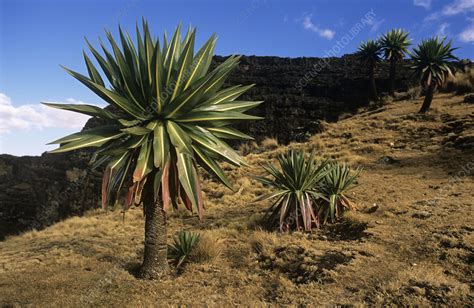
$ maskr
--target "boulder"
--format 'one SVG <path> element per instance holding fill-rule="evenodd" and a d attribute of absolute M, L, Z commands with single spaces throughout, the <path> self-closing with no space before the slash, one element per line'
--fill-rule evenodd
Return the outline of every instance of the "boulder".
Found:
<path fill-rule="evenodd" d="M 473 104 L 474 102 L 474 93 L 468 93 L 470 94 L 466 94 L 464 97 L 464 101 L 463 99 L 464 103 L 466 103 Z"/>

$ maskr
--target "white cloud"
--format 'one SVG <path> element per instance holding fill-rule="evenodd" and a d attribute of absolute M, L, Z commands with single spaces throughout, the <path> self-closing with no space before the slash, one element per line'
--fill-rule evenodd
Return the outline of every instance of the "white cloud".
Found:
<path fill-rule="evenodd" d="M 446 16 L 452 16 L 465 12 L 463 13 L 474 11 L 474 0 L 457 0 L 452 3 L 444 7 L 442 11 L 442 14 Z"/>
<path fill-rule="evenodd" d="M 432 21 L 438 19 L 442 16 L 442 13 L 440 12 L 437 12 L 433 13 L 427 16 L 424 20 L 426 22 Z"/>
<path fill-rule="evenodd" d="M 429 0 L 414 0 L 413 3 L 416 6 L 420 6 L 425 8 L 426 9 L 430 9 L 431 7 L 431 2 L 433 1 Z"/>
<path fill-rule="evenodd" d="M 445 37 L 448 36 L 448 29 L 450 25 L 449 23 L 445 22 L 441 24 L 440 24 L 437 31 L 437 35 L 441 37 Z"/>
<path fill-rule="evenodd" d="M 370 27 L 370 33 L 373 33 L 379 30 L 380 26 L 385 22 L 385 19 L 382 19 L 378 20 L 374 18 L 373 19 L 369 19 L 368 18 L 367 23 Z"/>
<path fill-rule="evenodd" d="M 303 25 L 304 29 L 309 30 L 316 33 L 320 36 L 326 39 L 330 40 L 334 37 L 336 32 L 330 29 L 323 29 L 313 24 L 312 19 L 312 15 L 305 15 L 303 19 Z"/>
<path fill-rule="evenodd" d="M 55 109 L 46 106 L 41 104 L 31 104 L 16 106 L 14 106 L 10 98 L 3 93 L 0 93 L 0 134 L 10 133 L 21 130 L 52 128 L 81 129 L 90 117 L 85 115 L 80 114 L 73 112 Z M 65 103 L 79 104 L 84 103 L 74 99 L 68 98 Z"/>
<path fill-rule="evenodd" d="M 425 18 L 426 21 L 429 21 L 438 19 L 441 17 L 448 17 L 457 15 L 463 13 L 467 13 L 474 12 L 474 0 L 454 0 L 453 2 L 449 4 L 444 6 L 442 10 L 434 13 Z"/>
<path fill-rule="evenodd" d="M 472 42 L 470 43 L 474 42 L 474 19 L 470 19 L 471 23 L 468 27 L 463 30 L 459 35 L 460 40 L 467 43 Z"/>

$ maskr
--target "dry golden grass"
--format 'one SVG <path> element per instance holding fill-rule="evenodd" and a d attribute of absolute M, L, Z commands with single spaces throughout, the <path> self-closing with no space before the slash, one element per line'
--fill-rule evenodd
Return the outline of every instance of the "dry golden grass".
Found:
<path fill-rule="evenodd" d="M 193 249 L 190 256 L 189 261 L 195 263 L 205 263 L 214 264 L 220 261 L 225 247 L 224 244 L 224 240 L 219 238 L 213 231 L 209 231 L 203 234 L 200 234 L 200 239 L 197 246 Z"/>
<path fill-rule="evenodd" d="M 241 155 L 245 156 L 251 153 L 255 153 L 259 151 L 260 148 L 258 144 L 254 141 L 248 141 L 250 142 L 243 143 L 239 146 L 238 151 L 239 151 Z"/>
<path fill-rule="evenodd" d="M 474 68 L 470 68 L 463 72 L 458 72 L 452 76 L 448 78 L 443 88 L 443 90 L 450 92 L 455 92 L 458 94 L 462 94 L 474 92 Z"/>
<path fill-rule="evenodd" d="M 407 94 L 408 95 L 410 100 L 414 100 L 419 98 L 421 96 L 422 90 L 421 86 L 413 86 L 408 89 Z"/>
<path fill-rule="evenodd" d="M 416 115 L 423 98 L 412 101 L 390 103 L 376 110 L 367 110 L 337 123 L 328 124 L 325 132 L 313 137 L 306 143 L 296 143 L 259 154 L 248 154 L 245 158 L 250 165 L 239 170 L 222 165 L 235 186 L 232 191 L 205 177 L 203 187 L 206 197 L 206 217 L 201 221 L 194 215 L 173 212 L 169 219 L 169 238 L 183 228 L 203 235 L 201 263 L 189 264 L 181 273 L 163 281 L 145 281 L 136 279 L 132 272 L 140 264 L 143 251 L 143 216 L 141 208 L 132 208 L 125 216 L 125 222 L 119 212 L 90 211 L 86 216 L 70 218 L 42 231 L 32 231 L 0 241 L 0 306 L 161 306 L 172 305 L 247 306 L 289 305 L 452 306 L 474 306 L 472 290 L 473 281 L 474 219 L 472 214 L 474 183 L 472 174 L 474 166 L 472 149 L 455 149 L 453 145 L 473 134 L 474 106 L 462 103 L 463 96 L 436 95 L 430 115 Z M 261 230 L 261 218 L 269 203 L 254 203 L 255 198 L 268 190 L 250 177 L 262 173 L 260 163 L 275 162 L 277 156 L 290 147 L 308 150 L 314 147 L 323 155 L 349 161 L 351 165 L 363 167 L 358 186 L 349 194 L 361 209 L 357 212 L 349 212 L 341 223 L 310 233 L 274 233 Z"/>
<path fill-rule="evenodd" d="M 279 146 L 278 140 L 276 138 L 272 138 L 268 137 L 261 141 L 261 146 L 262 146 L 264 150 L 268 151 L 269 150 L 273 150 L 278 148 Z"/>
<path fill-rule="evenodd" d="M 412 86 L 405 92 L 395 92 L 394 99 L 397 100 L 408 100 L 406 101 L 418 99 L 421 96 L 422 92 L 422 87 L 420 86 Z"/>
<path fill-rule="evenodd" d="M 278 238 L 274 232 L 260 231 L 255 231 L 250 237 L 249 243 L 252 250 L 254 252 L 259 254 L 264 253 L 270 253 L 270 252 L 275 246 L 278 242 Z"/>

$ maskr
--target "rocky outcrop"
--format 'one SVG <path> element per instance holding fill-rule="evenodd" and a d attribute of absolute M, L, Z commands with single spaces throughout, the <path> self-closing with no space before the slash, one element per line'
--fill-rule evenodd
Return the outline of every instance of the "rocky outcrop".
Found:
<path fill-rule="evenodd" d="M 231 84 L 257 84 L 245 95 L 253 100 L 262 100 L 266 102 L 252 112 L 266 118 L 261 121 L 242 124 L 240 128 L 258 139 L 267 136 L 274 136 L 284 143 L 294 140 L 300 140 L 306 131 L 310 133 L 317 132 L 319 120 L 336 121 L 341 114 L 355 111 L 359 107 L 367 104 L 367 85 L 365 67 L 359 64 L 353 56 L 349 55 L 341 58 L 320 59 L 316 58 L 243 57 L 240 65 L 227 81 Z M 44 154 L 39 157 L 16 157 L 8 155 L 0 155 L 0 238 L 33 228 L 39 229 L 72 215 L 79 215 L 89 209 L 98 207 L 99 201 L 100 172 L 88 169 L 89 150 L 63 154 Z M 382 92 L 388 90 L 388 68 L 384 65 L 380 65 L 377 71 L 378 85 Z M 405 91 L 410 83 L 407 70 L 401 64 L 398 69 L 397 87 Z M 223 61 L 224 57 L 215 57 L 215 65 Z M 94 126 L 94 120 L 90 120 L 87 126 Z"/>
<path fill-rule="evenodd" d="M 468 93 L 470 94 L 466 94 L 464 97 L 464 103 L 473 104 L 474 104 L 474 93 Z"/>
<path fill-rule="evenodd" d="M 100 172 L 90 170 L 88 166 L 90 154 L 86 151 L 69 154 L 44 154 L 39 157 L 16 157 L 8 155 L 0 155 L 0 240 L 6 235 L 29 229 L 40 229 L 72 215 L 81 215 L 84 211 L 98 206 Z"/>
<path fill-rule="evenodd" d="M 257 85 L 244 96 L 256 100 L 262 100 L 266 101 L 252 112 L 261 116 L 266 120 L 250 123 L 244 123 L 239 127 L 258 139 L 268 136 L 277 137 L 281 143 L 286 143 L 296 139 L 301 128 L 316 120 L 336 121 L 341 114 L 354 112 L 358 108 L 368 103 L 368 85 L 366 68 L 358 62 L 354 55 L 347 55 L 340 58 L 295 58 L 261 57 L 251 56 L 242 58 L 239 66 L 229 78 L 228 84 L 253 84 Z M 413 82 L 405 63 L 401 63 L 397 68 L 397 74 L 396 85 L 398 90 L 406 91 Z M 388 91 L 388 66 L 382 62 L 377 68 L 376 74 L 378 90 L 382 93 Z M 216 64 L 222 62 L 225 58 L 216 56 Z"/>

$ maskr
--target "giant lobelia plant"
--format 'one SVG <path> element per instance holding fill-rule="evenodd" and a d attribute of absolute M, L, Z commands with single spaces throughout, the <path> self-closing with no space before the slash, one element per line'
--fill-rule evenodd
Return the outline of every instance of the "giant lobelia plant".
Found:
<path fill-rule="evenodd" d="M 139 278 L 161 278 L 167 271 L 166 212 L 182 203 L 190 211 L 196 211 L 201 218 L 204 210 L 197 165 L 201 166 L 227 186 L 232 188 L 217 161 L 222 160 L 239 167 L 245 162 L 223 139 L 252 139 L 229 126 L 239 120 L 253 120 L 259 117 L 243 114 L 262 102 L 237 100 L 253 85 L 246 86 L 238 85 L 222 88 L 230 72 L 238 65 L 239 57 L 231 56 L 215 68 L 210 70 L 216 39 L 214 35 L 195 53 L 195 28 L 190 28 L 182 40 L 179 25 L 169 41 L 165 35 L 162 41 L 151 36 L 147 22 L 143 20 L 143 30 L 136 29 L 136 45 L 129 35 L 119 28 L 120 47 L 110 32 L 106 32 L 111 51 L 101 42 L 102 54 L 87 42 L 89 48 L 102 70 L 103 76 L 84 52 L 88 76 L 67 69 L 65 70 L 109 104 L 111 108 L 102 108 L 90 105 L 45 104 L 52 107 L 81 113 L 102 119 L 100 126 L 73 134 L 52 142 L 61 145 L 51 153 L 60 153 L 94 146 L 93 168 L 105 164 L 102 186 L 102 204 L 104 208 L 108 205 L 122 202 L 126 208 L 143 203 L 145 218 L 145 245 L 143 262 L 139 272 Z"/>
<path fill-rule="evenodd" d="M 397 62 L 402 61 L 404 57 L 407 52 L 408 48 L 411 44 L 411 40 L 409 37 L 409 32 L 402 29 L 392 29 L 384 34 L 380 39 L 381 46 L 384 54 L 385 59 L 390 62 L 389 81 L 389 92 L 391 96 L 394 96 L 395 88 L 395 84 L 396 66 Z"/>
<path fill-rule="evenodd" d="M 376 86 L 375 73 L 375 69 L 376 65 L 380 62 L 381 56 L 382 51 L 381 46 L 379 41 L 369 40 L 368 41 L 362 42 L 358 48 L 356 55 L 361 62 L 366 65 L 368 69 L 369 81 L 369 88 L 370 90 L 369 97 L 375 101 L 378 101 L 378 94 Z"/>
<path fill-rule="evenodd" d="M 452 48 L 452 41 L 446 41 L 446 38 L 442 39 L 438 37 L 433 37 L 421 41 L 413 50 L 410 54 L 412 61 L 411 67 L 415 76 L 419 79 L 421 84 L 426 90 L 424 101 L 418 113 L 426 113 L 430 108 L 436 87 L 443 85 L 446 80 L 449 76 L 452 76 L 455 69 L 455 64 L 459 59 L 452 54 L 457 48 Z"/>

